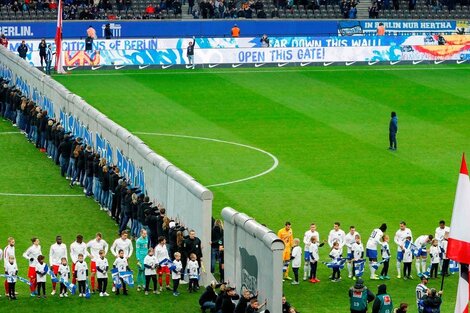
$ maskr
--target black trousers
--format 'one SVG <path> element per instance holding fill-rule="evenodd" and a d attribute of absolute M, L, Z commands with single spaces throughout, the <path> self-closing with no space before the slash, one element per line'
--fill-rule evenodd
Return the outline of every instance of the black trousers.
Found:
<path fill-rule="evenodd" d="M 404 263 L 406 262 L 402 263 L 404 264 L 404 269 L 403 271 L 404 277 L 410 276 L 411 272 L 411 267 L 412 263 L 410 262 L 408 262 Z"/>
<path fill-rule="evenodd" d="M 82 294 L 83 292 L 83 295 L 86 291 L 86 281 L 77 281 L 78 283 L 78 289 L 80 294 Z"/>
<path fill-rule="evenodd" d="M 65 284 L 61 283 L 60 284 L 60 294 L 65 294 L 67 292 L 67 288 L 66 288 Z"/>
<path fill-rule="evenodd" d="M 46 294 L 45 289 L 45 282 L 37 282 L 37 291 L 38 297 L 41 293 L 41 288 L 44 296 Z"/>
<path fill-rule="evenodd" d="M 440 264 L 436 263 L 432 263 L 434 264 L 431 264 L 431 267 L 430 276 L 433 277 L 437 278 L 438 272 L 438 265 Z"/>
<path fill-rule="evenodd" d="M 152 280 L 153 286 L 153 290 L 156 291 L 157 289 L 157 282 L 156 275 L 146 275 L 145 278 L 146 283 L 145 284 L 145 291 L 149 292 L 150 280 Z"/>
<path fill-rule="evenodd" d="M 442 275 L 448 275 L 449 273 L 449 267 L 450 259 L 444 259 L 442 265 Z"/>
<path fill-rule="evenodd" d="M 388 276 L 389 262 L 389 260 L 388 260 L 383 263 L 383 267 L 381 272 L 381 276 Z"/>
<path fill-rule="evenodd" d="M 10 299 L 12 299 L 16 298 L 15 293 L 15 287 L 16 283 L 14 282 L 8 282 L 9 294 Z"/>
<path fill-rule="evenodd" d="M 98 280 L 98 290 L 101 294 L 101 292 L 106 292 L 108 282 L 108 278 L 100 278 L 96 279 Z"/>
<path fill-rule="evenodd" d="M 315 279 L 316 277 L 317 267 L 317 263 L 319 262 L 313 262 L 315 263 L 310 262 L 310 279 Z"/>
<path fill-rule="evenodd" d="M 177 292 L 178 286 L 179 288 L 180 279 L 173 279 L 173 292 Z"/>

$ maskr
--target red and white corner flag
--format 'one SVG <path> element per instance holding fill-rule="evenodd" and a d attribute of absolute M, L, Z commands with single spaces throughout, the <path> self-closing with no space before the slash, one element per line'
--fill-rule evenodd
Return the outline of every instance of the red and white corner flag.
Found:
<path fill-rule="evenodd" d="M 448 240 L 447 257 L 460 263 L 460 273 L 457 297 L 454 313 L 468 313 L 468 306 L 470 290 L 469 285 L 469 279 L 470 249 L 470 181 L 467 167 L 465 159 L 465 155 L 463 155 L 454 204 L 451 224 L 451 228 Z"/>
<path fill-rule="evenodd" d="M 62 31 L 63 21 L 62 19 L 63 15 L 63 11 L 62 0 L 58 0 L 57 21 L 57 25 L 56 34 L 55 38 L 56 50 L 55 69 L 57 73 L 64 74 L 66 73 L 64 69 L 63 68 L 62 59 L 63 61 L 62 52 Z"/>

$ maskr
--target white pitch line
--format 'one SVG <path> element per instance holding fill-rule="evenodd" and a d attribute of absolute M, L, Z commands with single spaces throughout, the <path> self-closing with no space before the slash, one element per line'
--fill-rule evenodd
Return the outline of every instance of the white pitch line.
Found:
<path fill-rule="evenodd" d="M 0 196 L 8 196 L 27 197 L 83 197 L 83 195 L 79 195 L 61 194 L 32 194 L 14 193 L 0 193 Z"/>
<path fill-rule="evenodd" d="M 273 165 L 267 170 L 255 175 L 240 179 L 227 182 L 213 184 L 204 186 L 208 188 L 211 187 L 215 187 L 228 185 L 246 181 L 260 177 L 265 175 L 276 169 L 279 164 L 279 159 L 271 153 L 262 149 L 248 145 L 235 142 L 228 141 L 217 139 L 204 137 L 183 135 L 171 134 L 160 133 L 146 132 L 133 132 L 134 134 L 139 135 L 149 135 L 158 136 L 175 137 L 192 139 L 209 141 L 227 144 L 238 146 L 254 150 L 269 156 L 273 161 Z"/>
<path fill-rule="evenodd" d="M 0 132 L 0 135 L 4 135 L 15 134 L 22 134 L 19 132 Z"/>
<path fill-rule="evenodd" d="M 128 72 L 116 71 L 112 72 L 111 70 L 105 72 L 79 73 L 75 73 L 71 72 L 73 76 L 55 76 L 58 77 L 89 76 L 106 76 L 129 75 L 200 75 L 223 74 L 237 74 L 256 73 L 260 74 L 265 73 L 287 73 L 310 72 L 349 72 L 372 71 L 425 71 L 458 70 L 468 70 L 468 66 L 462 67 L 425 67 L 421 66 L 413 67 L 409 67 L 399 66 L 401 67 L 391 66 L 386 68 L 382 68 L 359 66 L 346 68 L 342 66 L 337 68 L 315 66 L 315 67 L 299 69 L 292 69 L 284 68 L 281 70 L 277 69 L 269 70 L 244 69 L 230 70 L 232 69 L 222 70 L 186 71 L 164 70 L 157 68 L 139 72 Z"/>

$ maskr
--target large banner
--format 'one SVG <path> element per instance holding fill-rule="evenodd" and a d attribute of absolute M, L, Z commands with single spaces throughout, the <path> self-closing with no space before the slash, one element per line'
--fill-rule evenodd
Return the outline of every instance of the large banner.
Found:
<path fill-rule="evenodd" d="M 282 312 L 282 306 L 281 300 L 282 296 L 282 269 L 283 265 L 282 256 L 284 248 L 284 244 L 273 231 L 265 227 L 246 215 L 238 212 L 231 208 L 224 208 L 222 211 L 222 216 L 224 220 L 224 257 L 225 279 L 236 286 L 240 295 L 245 288 L 249 290 L 254 294 L 259 291 L 258 299 L 261 304 L 267 299 L 267 308 L 272 312 Z"/>
<path fill-rule="evenodd" d="M 139 188 L 149 196 L 153 203 L 161 203 L 167 210 L 168 216 L 177 218 L 188 227 L 195 229 L 202 242 L 207 243 L 211 241 L 212 192 L 200 184 L 196 180 L 150 149 L 142 140 L 114 122 L 91 106 L 78 96 L 72 93 L 63 86 L 6 49 L 0 45 L 0 75 L 9 80 L 11 85 L 16 87 L 27 97 L 32 99 L 39 105 L 48 111 L 50 116 L 60 120 L 66 130 L 71 132 L 75 137 L 82 137 L 85 143 L 91 145 L 109 161 L 119 167 L 123 176 L 127 178 L 130 184 Z M 210 244 L 205 244 L 202 251 L 210 269 Z M 211 274 L 203 276 L 210 279 Z"/>
<path fill-rule="evenodd" d="M 196 65 L 206 65 L 210 67 L 221 65 L 231 65 L 235 67 L 252 64 L 259 66 L 275 63 L 279 66 L 292 65 L 299 65 L 303 66 L 312 64 L 342 62 L 366 62 L 371 63 L 385 61 L 399 62 L 404 61 L 415 61 L 413 62 L 452 60 L 459 62 L 466 62 L 470 53 L 470 35 L 452 35 L 444 36 L 446 45 L 438 45 L 438 35 L 427 36 L 363 36 L 341 37 L 272 37 L 272 46 L 267 48 L 259 48 L 259 39 L 253 37 L 237 40 L 233 39 L 217 38 L 196 39 L 195 60 Z M 175 65 L 187 65 L 189 61 L 186 54 L 186 48 L 192 39 L 186 38 L 176 38 L 172 39 L 133 39 L 97 40 L 93 51 L 83 51 L 83 41 L 77 40 L 66 40 L 63 44 L 63 63 L 68 71 L 85 66 L 94 70 L 104 67 L 112 67 L 117 70 L 127 67 L 136 67 L 143 69 L 149 66 L 161 66 L 165 68 Z M 40 41 L 32 41 L 28 43 L 30 50 L 26 58 L 33 66 L 40 66 L 40 60 L 37 48 Z M 15 51 L 20 42 L 12 40 L 9 44 L 9 49 Z"/>

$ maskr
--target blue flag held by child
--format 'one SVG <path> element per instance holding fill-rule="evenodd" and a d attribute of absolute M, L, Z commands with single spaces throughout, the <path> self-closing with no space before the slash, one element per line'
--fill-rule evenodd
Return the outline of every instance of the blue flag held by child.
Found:
<path fill-rule="evenodd" d="M 122 287 L 119 275 L 119 273 L 118 269 L 114 268 L 111 271 L 112 275 L 112 279 L 116 289 L 120 289 Z"/>

